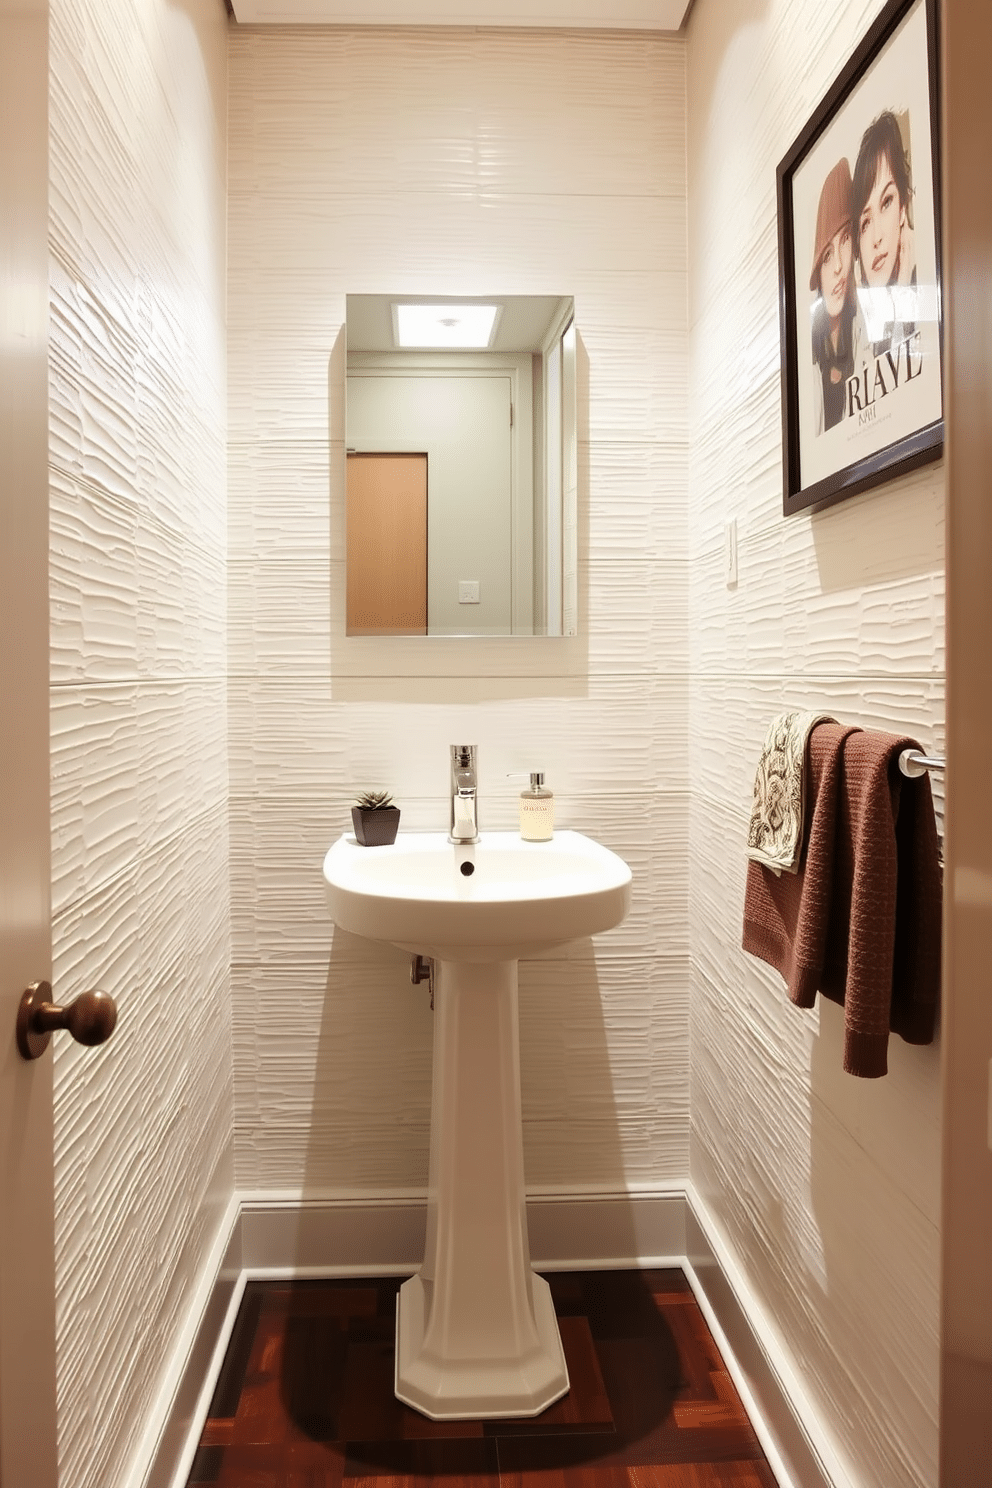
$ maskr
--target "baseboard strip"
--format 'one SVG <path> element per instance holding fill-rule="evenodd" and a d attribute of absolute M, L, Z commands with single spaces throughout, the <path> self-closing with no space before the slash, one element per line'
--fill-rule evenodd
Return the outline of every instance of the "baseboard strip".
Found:
<path fill-rule="evenodd" d="M 762 1309 L 737 1271 L 704 1205 L 692 1189 L 687 1192 L 685 1271 L 774 1471 L 787 1488 L 855 1488 L 836 1454 L 786 1356 L 772 1335 Z"/>
<path fill-rule="evenodd" d="M 191 1300 L 187 1322 L 175 1351 L 173 1367 L 165 1374 L 158 1398 L 158 1405 L 145 1436 L 148 1445 L 138 1453 L 128 1481 L 145 1488 L 170 1488 L 173 1483 L 185 1484 L 233 1326 L 245 1283 L 241 1254 L 241 1222 L 240 1204 L 235 1194 L 220 1221 L 210 1256 Z"/>
<path fill-rule="evenodd" d="M 183 1363 L 169 1374 L 177 1380 L 148 1472 L 133 1479 L 142 1488 L 184 1488 L 245 1286 L 248 1279 L 413 1274 L 423 1260 L 427 1204 L 424 1195 L 395 1194 L 331 1196 L 316 1199 L 278 1193 L 235 1195 L 234 1218 L 214 1247 L 219 1257 L 210 1294 L 194 1299 L 199 1310 L 192 1346 L 186 1343 Z M 582 1270 L 674 1265 L 684 1270 L 746 1406 L 780 1488 L 842 1488 L 828 1474 L 739 1293 L 724 1274 L 698 1199 L 686 1187 L 630 1193 L 535 1194 L 528 1197 L 528 1226 L 534 1267 L 539 1270 Z"/>

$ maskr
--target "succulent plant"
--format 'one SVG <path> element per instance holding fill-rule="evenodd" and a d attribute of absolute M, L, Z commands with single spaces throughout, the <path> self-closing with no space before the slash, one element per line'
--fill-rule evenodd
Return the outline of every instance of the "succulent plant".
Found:
<path fill-rule="evenodd" d="M 392 808 L 394 803 L 391 794 L 386 790 L 366 790 L 357 797 L 356 804 L 357 808 L 364 811 L 374 811 Z"/>

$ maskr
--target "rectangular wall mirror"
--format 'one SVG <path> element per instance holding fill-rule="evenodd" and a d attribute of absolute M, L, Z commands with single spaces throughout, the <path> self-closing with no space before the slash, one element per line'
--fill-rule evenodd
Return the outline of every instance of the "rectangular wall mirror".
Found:
<path fill-rule="evenodd" d="M 577 634 L 577 430 L 574 304 L 571 296 L 482 296 L 348 295 L 346 310 L 347 359 L 346 412 L 347 471 L 346 628 L 349 635 L 500 636 Z"/>

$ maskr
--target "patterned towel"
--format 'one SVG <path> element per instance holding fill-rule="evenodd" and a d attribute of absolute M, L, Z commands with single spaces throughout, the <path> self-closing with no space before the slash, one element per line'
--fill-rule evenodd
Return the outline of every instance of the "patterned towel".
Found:
<path fill-rule="evenodd" d="M 827 723 L 812 732 L 808 749 L 809 782 L 807 787 L 808 839 L 797 874 L 783 876 L 754 861 L 747 866 L 742 947 L 778 970 L 785 981 L 790 999 L 799 1007 L 813 1008 L 826 957 L 835 893 L 834 870 L 837 830 L 838 798 L 843 785 L 843 747 L 854 728 Z"/>
<path fill-rule="evenodd" d="M 747 857 L 777 873 L 797 873 L 803 844 L 806 790 L 806 746 L 812 727 L 821 722 L 837 722 L 827 714 L 795 710 L 776 717 L 770 724 L 756 771 L 753 806 L 748 833 Z"/>

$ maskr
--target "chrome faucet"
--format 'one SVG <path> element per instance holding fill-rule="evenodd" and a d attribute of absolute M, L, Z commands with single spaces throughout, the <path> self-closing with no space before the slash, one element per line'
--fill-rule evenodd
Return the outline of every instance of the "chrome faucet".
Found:
<path fill-rule="evenodd" d="M 479 841 L 477 803 L 476 745 L 458 746 L 452 745 L 450 749 L 451 761 L 451 826 L 448 840 L 457 844 L 475 843 Z"/>

